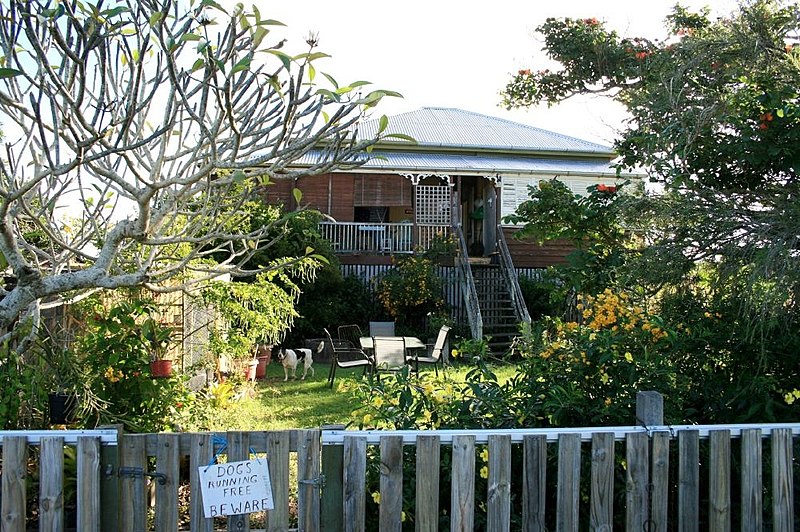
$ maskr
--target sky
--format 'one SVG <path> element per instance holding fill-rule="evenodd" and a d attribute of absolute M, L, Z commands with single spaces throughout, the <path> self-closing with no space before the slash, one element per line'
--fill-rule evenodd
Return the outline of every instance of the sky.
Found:
<path fill-rule="evenodd" d="M 283 49 L 292 54 L 306 51 L 305 38 L 311 31 L 319 35 L 319 50 L 333 56 L 319 62 L 317 68 L 332 75 L 342 85 L 358 80 L 371 81 L 374 88 L 394 90 L 404 95 L 403 99 L 387 99 L 378 106 L 379 114 L 393 115 L 426 107 L 451 107 L 507 119 L 610 146 L 625 116 L 623 108 L 604 98 L 588 97 L 568 101 L 552 108 L 508 111 L 499 106 L 499 93 L 513 73 L 523 68 L 535 70 L 552 66 L 542 52 L 543 40 L 534 30 L 549 17 L 595 17 L 622 36 L 666 37 L 664 19 L 677 0 L 554 0 L 494 0 L 486 2 L 470 2 L 450 0 L 407 0 L 400 2 L 353 0 L 338 3 L 327 0 L 259 0 L 256 4 L 263 17 L 279 20 L 288 26 L 274 31 L 288 40 Z M 728 15 L 737 7 L 734 0 L 682 0 L 682 5 L 692 8 L 710 7 L 712 16 Z M 224 5 L 232 5 L 232 0 L 224 0 Z"/>

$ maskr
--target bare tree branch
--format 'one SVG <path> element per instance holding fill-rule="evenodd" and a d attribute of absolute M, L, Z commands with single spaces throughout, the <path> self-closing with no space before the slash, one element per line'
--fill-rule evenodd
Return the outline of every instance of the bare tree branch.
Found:
<path fill-rule="evenodd" d="M 127 0 L 110 7 L 81 3 L 11 0 L 0 5 L 0 68 L 0 109 L 6 144 L 0 167 L 0 254 L 17 284 L 0 299 L 0 326 L 8 326 L 30 309 L 34 317 L 41 301 L 50 306 L 88 290 L 160 283 L 188 271 L 198 272 L 195 278 L 176 283 L 169 289 L 186 289 L 186 284 L 224 273 L 235 276 L 255 273 L 241 269 L 254 250 L 274 243 L 269 227 L 243 230 L 238 209 L 248 197 L 230 199 L 232 193 L 241 194 L 243 183 L 256 184 L 361 165 L 363 150 L 378 139 L 358 139 L 357 126 L 380 98 L 396 93 L 375 91 L 362 98 L 354 86 L 317 86 L 315 62 L 324 57 L 311 42 L 309 51 L 291 56 L 266 43 L 273 21 L 261 19 L 259 13 L 205 6 L 190 9 L 176 0 Z M 299 167 L 296 162 L 314 152 L 323 154 L 314 165 Z"/>

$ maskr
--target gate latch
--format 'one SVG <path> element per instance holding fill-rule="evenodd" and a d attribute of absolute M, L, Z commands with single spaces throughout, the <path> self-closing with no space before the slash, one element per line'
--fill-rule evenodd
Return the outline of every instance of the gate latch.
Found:
<path fill-rule="evenodd" d="M 143 478 L 146 476 L 156 480 L 161 486 L 167 483 L 167 477 L 164 473 L 146 472 L 142 467 L 122 467 L 118 469 L 118 476 L 122 477 Z"/>

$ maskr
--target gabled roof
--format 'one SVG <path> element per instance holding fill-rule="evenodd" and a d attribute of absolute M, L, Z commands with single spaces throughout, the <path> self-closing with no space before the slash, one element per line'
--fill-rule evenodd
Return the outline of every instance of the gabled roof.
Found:
<path fill-rule="evenodd" d="M 453 108 L 426 107 L 416 111 L 390 116 L 388 128 L 384 133 L 400 133 L 414 138 L 418 144 L 412 145 L 406 142 L 383 142 L 381 148 L 396 147 L 405 151 L 430 150 L 453 151 L 481 151 L 559 154 L 577 156 L 597 156 L 609 158 L 616 156 L 610 147 L 499 118 Z M 379 129 L 379 120 L 371 120 L 359 125 L 359 137 L 372 138 Z"/>

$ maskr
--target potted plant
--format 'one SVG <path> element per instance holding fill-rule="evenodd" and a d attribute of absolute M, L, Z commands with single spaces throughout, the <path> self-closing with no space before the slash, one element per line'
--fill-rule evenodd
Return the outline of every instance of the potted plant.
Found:
<path fill-rule="evenodd" d="M 74 420 L 74 416 L 77 404 L 77 397 L 75 393 L 64 391 L 53 391 L 48 394 L 49 421 L 51 425 L 64 425 L 69 423 Z"/>
<path fill-rule="evenodd" d="M 271 360 L 272 350 L 273 346 L 263 343 L 257 343 L 254 348 L 254 357 L 257 361 L 256 373 L 255 378 L 258 379 L 264 379 L 266 376 L 267 367 Z"/>
<path fill-rule="evenodd" d="M 33 350 L 40 356 L 39 374 L 48 384 L 47 402 L 50 425 L 64 425 L 74 421 L 78 402 L 78 396 L 76 392 L 79 388 L 80 372 L 73 353 L 66 349 L 53 345 L 52 336 L 37 341 L 37 349 Z"/>
<path fill-rule="evenodd" d="M 147 318 L 142 324 L 142 332 L 149 344 L 150 355 L 151 357 L 150 363 L 151 373 L 154 378 L 166 378 L 171 376 L 172 372 L 172 360 L 167 357 L 167 353 L 172 333 L 172 330 L 168 327 L 164 326 L 152 318 Z"/>

